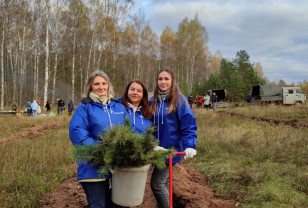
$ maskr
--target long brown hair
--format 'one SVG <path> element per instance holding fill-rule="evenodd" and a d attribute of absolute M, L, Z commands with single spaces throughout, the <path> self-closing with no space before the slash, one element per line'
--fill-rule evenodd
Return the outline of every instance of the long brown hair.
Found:
<path fill-rule="evenodd" d="M 176 112 L 177 110 L 177 106 L 179 99 L 181 99 L 183 98 L 181 93 L 177 85 L 177 82 L 175 77 L 173 71 L 168 68 L 164 68 L 157 73 L 156 80 L 156 86 L 154 91 L 153 102 L 150 107 L 150 110 L 152 114 L 153 115 L 156 109 L 157 103 L 159 86 L 158 85 L 158 80 L 159 74 L 163 72 L 167 72 L 171 76 L 172 80 L 170 91 L 168 94 L 167 99 L 171 100 L 170 101 L 169 109 L 168 113 Z"/>
<path fill-rule="evenodd" d="M 143 107 L 141 109 L 141 111 L 143 116 L 147 119 L 151 119 L 152 117 L 152 115 L 149 108 L 148 97 L 148 92 L 146 87 L 143 83 L 142 81 L 138 80 L 132 80 L 127 86 L 123 95 L 121 99 L 122 102 L 125 107 L 128 107 L 128 102 L 132 103 L 128 97 L 128 91 L 131 84 L 136 83 L 142 86 L 143 90 L 143 97 L 141 101 L 140 102 L 139 106 Z"/>

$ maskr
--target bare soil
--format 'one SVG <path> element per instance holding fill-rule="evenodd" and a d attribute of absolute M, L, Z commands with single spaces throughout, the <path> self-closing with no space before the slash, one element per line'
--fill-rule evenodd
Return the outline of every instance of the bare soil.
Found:
<path fill-rule="evenodd" d="M 37 138 L 45 134 L 46 134 L 46 132 L 51 130 L 63 128 L 63 124 L 61 122 L 55 121 L 57 122 L 47 123 L 43 125 L 38 125 L 36 124 L 29 128 L 25 128 L 20 131 L 20 132 L 13 134 L 10 135 L 6 137 L 1 138 L 0 143 L 0 147 L 10 142 L 18 142 L 20 138 L 36 139 Z"/>
<path fill-rule="evenodd" d="M 238 206 L 238 203 L 234 200 L 224 200 L 215 197 L 213 190 L 208 187 L 206 178 L 199 170 L 187 165 L 177 164 L 173 170 L 173 183 L 174 207 L 181 208 L 232 208 Z M 74 173 L 74 177 L 64 181 L 51 192 L 46 194 L 42 199 L 44 208 L 62 208 L 66 207 L 73 208 L 82 208 L 87 207 L 87 203 L 85 194 L 76 177 L 77 171 L 75 166 L 69 167 Z M 157 208 L 157 204 L 150 187 L 149 183 L 151 175 L 151 169 L 148 176 L 143 205 L 144 208 Z"/>

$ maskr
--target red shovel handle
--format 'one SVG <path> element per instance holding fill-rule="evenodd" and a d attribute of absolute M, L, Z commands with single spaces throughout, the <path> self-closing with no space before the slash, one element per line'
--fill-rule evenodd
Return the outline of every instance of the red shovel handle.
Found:
<path fill-rule="evenodd" d="M 169 159 L 169 207 L 172 208 L 173 208 L 173 203 L 172 198 L 173 200 L 172 195 L 173 197 L 172 188 L 172 155 L 185 155 L 185 152 L 172 152 L 174 153 L 170 154 Z"/>

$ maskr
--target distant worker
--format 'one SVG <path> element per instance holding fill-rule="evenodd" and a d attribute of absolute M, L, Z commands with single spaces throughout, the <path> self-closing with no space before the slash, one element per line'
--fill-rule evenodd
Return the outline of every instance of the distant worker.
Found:
<path fill-rule="evenodd" d="M 209 109 L 210 102 L 210 98 L 208 94 L 206 93 L 204 97 L 204 107 L 205 109 Z"/>
<path fill-rule="evenodd" d="M 188 101 L 189 103 L 191 109 L 192 107 L 193 102 L 194 104 L 194 100 L 192 95 L 191 94 L 188 98 Z"/>
<path fill-rule="evenodd" d="M 12 110 L 14 111 L 18 111 L 19 106 L 18 106 L 17 102 L 14 102 L 12 105 Z"/>
<path fill-rule="evenodd" d="M 70 98 L 68 105 L 68 111 L 69 115 L 72 115 L 73 110 L 74 112 L 74 107 L 73 102 Z"/>
<path fill-rule="evenodd" d="M 63 113 L 65 109 L 65 103 L 61 98 L 57 98 L 57 103 L 58 115 L 63 115 Z"/>
<path fill-rule="evenodd" d="M 212 107 L 214 111 L 216 110 L 217 106 L 217 102 L 218 98 L 215 92 L 214 91 L 211 99 L 212 101 Z"/>
<path fill-rule="evenodd" d="M 51 109 L 49 101 L 47 101 L 45 106 L 46 110 L 46 114 L 50 112 Z"/>
<path fill-rule="evenodd" d="M 27 115 L 30 116 L 31 116 L 32 113 L 31 102 L 32 101 L 28 100 L 26 105 L 27 111 Z"/>
<path fill-rule="evenodd" d="M 39 107 L 38 102 L 37 104 L 36 100 L 33 100 L 32 104 L 31 105 L 31 106 L 33 117 L 36 117 L 37 116 L 37 112 Z"/>
<path fill-rule="evenodd" d="M 202 108 L 203 100 L 203 96 L 199 96 L 198 101 L 198 108 Z"/>

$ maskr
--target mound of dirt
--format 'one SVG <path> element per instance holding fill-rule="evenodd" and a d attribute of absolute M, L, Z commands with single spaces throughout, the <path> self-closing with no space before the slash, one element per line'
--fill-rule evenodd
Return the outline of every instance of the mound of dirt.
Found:
<path fill-rule="evenodd" d="M 53 129 L 57 129 L 64 128 L 63 124 L 61 122 L 55 121 L 57 122 L 47 123 L 43 125 L 33 125 L 32 127 L 23 129 L 19 132 L 3 138 L 1 138 L 0 142 L 0 146 L 2 146 L 10 142 L 18 142 L 19 139 L 23 137 L 31 139 L 35 139 L 45 134 L 46 134 L 46 132 Z"/>
<path fill-rule="evenodd" d="M 205 176 L 199 171 L 190 166 L 177 164 L 173 171 L 173 179 L 174 207 L 183 208 L 233 208 L 237 206 L 237 202 L 234 200 L 227 200 L 219 199 L 214 197 L 214 191 L 207 186 L 207 182 Z M 85 194 L 76 177 L 77 171 L 76 166 L 70 167 L 74 172 L 74 178 L 66 180 L 57 187 L 51 192 L 45 195 L 42 200 L 45 208 L 61 208 L 65 207 L 74 208 L 82 208 L 87 207 L 87 203 Z M 157 205 L 149 184 L 151 175 L 150 171 L 148 176 L 144 199 L 143 207 L 148 208 L 157 208 Z"/>

